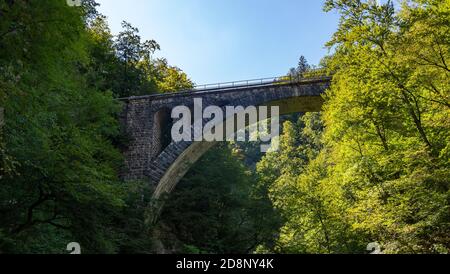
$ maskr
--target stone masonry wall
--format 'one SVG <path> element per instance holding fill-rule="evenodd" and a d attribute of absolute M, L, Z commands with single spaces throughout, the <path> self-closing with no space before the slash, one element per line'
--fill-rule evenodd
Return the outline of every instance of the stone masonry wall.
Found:
<path fill-rule="evenodd" d="M 173 143 L 162 151 L 161 132 L 163 118 L 161 110 L 171 110 L 174 106 L 184 105 L 192 108 L 194 98 L 203 98 L 203 108 L 209 105 L 224 106 L 238 106 L 261 105 L 280 100 L 288 100 L 292 98 L 304 97 L 303 107 L 308 111 L 319 111 L 321 107 L 321 100 L 311 100 L 306 98 L 319 98 L 329 86 L 329 79 L 320 79 L 316 80 L 310 80 L 295 84 L 237 88 L 203 92 L 188 92 L 171 94 L 128 98 L 125 102 L 123 118 L 124 127 L 129 138 L 129 144 L 127 149 L 124 153 L 125 159 L 125 169 L 122 176 L 126 180 L 146 179 L 156 185 L 179 156 L 192 144 L 191 142 Z"/>

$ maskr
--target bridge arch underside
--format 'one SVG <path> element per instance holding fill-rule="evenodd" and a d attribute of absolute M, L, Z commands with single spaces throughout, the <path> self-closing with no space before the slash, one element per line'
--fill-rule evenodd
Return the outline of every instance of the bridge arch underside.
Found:
<path fill-rule="evenodd" d="M 153 197 L 156 201 L 166 194 L 170 194 L 175 188 L 178 183 L 186 174 L 193 165 L 210 149 L 218 143 L 202 141 L 200 142 L 187 142 L 173 143 L 164 150 L 159 157 L 154 160 L 151 167 L 153 170 L 149 172 L 149 177 L 153 184 L 157 184 Z M 260 103 L 254 106 L 269 106 L 279 106 L 280 116 L 288 114 L 296 113 L 317 112 L 321 110 L 324 100 L 319 94 L 314 96 L 301 96 L 291 97 Z M 223 126 L 227 122 L 227 118 L 225 118 L 217 127 Z M 236 119 L 234 115 L 232 119 Z M 236 128 L 236 131 L 241 129 Z"/>

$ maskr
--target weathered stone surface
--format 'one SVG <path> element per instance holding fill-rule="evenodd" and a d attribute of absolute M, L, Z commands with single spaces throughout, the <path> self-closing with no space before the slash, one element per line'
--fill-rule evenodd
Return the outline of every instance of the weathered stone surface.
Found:
<path fill-rule="evenodd" d="M 228 106 L 258 106 L 262 105 L 275 106 L 280 106 L 280 113 L 284 114 L 296 112 L 307 112 L 320 111 L 323 103 L 322 95 L 329 86 L 330 78 L 324 78 L 305 80 L 298 83 L 287 84 L 281 85 L 277 84 L 253 87 L 245 87 L 199 92 L 187 92 L 153 96 L 133 97 L 124 100 L 124 111 L 120 118 L 124 129 L 130 140 L 129 145 L 125 152 L 125 166 L 122 175 L 125 180 L 148 180 L 155 188 L 155 196 L 159 197 L 162 193 L 171 191 L 194 163 L 209 149 L 214 145 L 214 143 L 196 142 L 189 142 L 171 143 L 164 147 L 168 140 L 164 140 L 163 131 L 170 119 L 171 110 L 177 106 L 184 105 L 192 109 L 194 98 L 203 98 L 203 108 L 212 105 L 224 108 Z"/>

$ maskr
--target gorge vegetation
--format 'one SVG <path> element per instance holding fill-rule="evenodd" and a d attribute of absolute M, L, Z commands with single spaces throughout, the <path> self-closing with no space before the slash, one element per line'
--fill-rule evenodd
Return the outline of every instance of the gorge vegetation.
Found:
<path fill-rule="evenodd" d="M 340 13 L 339 27 L 328 43 L 330 53 L 320 64 L 333 78 L 322 113 L 293 114 L 284 117 L 279 151 L 262 155 L 254 143 L 221 144 L 212 149 L 194 165 L 171 196 L 162 213 L 157 233 L 144 221 L 152 192 L 145 182 L 124 182 L 119 178 L 123 160 L 121 154 L 127 143 L 127 137 L 121 131 L 118 119 L 122 106 L 114 99 L 135 95 L 175 92 L 194 86 L 187 75 L 164 59 L 153 56 L 159 48 L 157 41 L 141 39 L 138 29 L 124 21 L 119 35 L 112 34 L 103 15 L 97 13 L 95 0 L 83 1 L 83 7 L 74 8 L 59 0 L 0 0 L 0 105 L 4 111 L 0 135 L 0 253 L 66 253 L 66 244 L 76 241 L 80 243 L 84 253 L 155 253 L 155 239 L 169 252 L 198 253 L 366 253 L 368 243 L 378 242 L 385 253 L 449 253 L 450 247 L 450 0 L 406 0 L 394 5 L 392 1 L 325 0 L 324 11 Z M 292 75 L 302 74 L 312 68 L 302 56 L 297 67 L 288 72 Z"/>

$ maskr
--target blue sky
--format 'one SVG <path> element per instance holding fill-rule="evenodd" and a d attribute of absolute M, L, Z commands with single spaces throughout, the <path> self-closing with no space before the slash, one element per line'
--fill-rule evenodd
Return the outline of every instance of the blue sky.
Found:
<path fill-rule="evenodd" d="M 139 29 L 143 39 L 154 39 L 160 44 L 161 50 L 157 55 L 168 59 L 169 63 L 183 69 L 195 83 L 200 84 L 269 77 L 283 75 L 292 67 L 296 66 L 298 58 L 302 54 L 314 65 L 329 51 L 323 47 L 337 28 L 338 17 L 336 13 L 326 13 L 322 11 L 323 0 L 126 0 L 96 0 L 101 4 L 99 11 L 108 17 L 108 21 L 114 34 L 119 33 L 121 21 L 126 20 Z"/>

